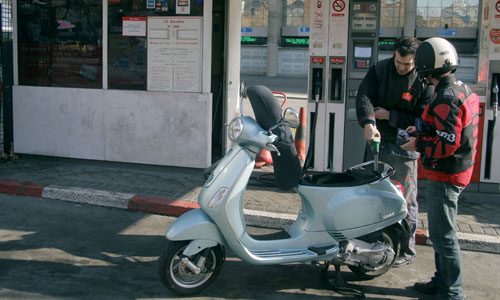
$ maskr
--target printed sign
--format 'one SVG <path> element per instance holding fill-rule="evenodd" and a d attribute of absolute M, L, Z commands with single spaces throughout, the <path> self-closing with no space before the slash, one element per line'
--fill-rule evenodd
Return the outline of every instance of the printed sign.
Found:
<path fill-rule="evenodd" d="M 496 44 L 500 44 L 500 29 L 491 29 L 490 32 L 490 39 L 492 43 Z"/>
<path fill-rule="evenodd" d="M 148 17 L 148 69 L 147 84 L 148 90 L 161 91 L 201 92 L 201 70 L 202 66 L 201 37 L 201 18 L 197 17 Z"/>
<path fill-rule="evenodd" d="M 168 11 L 168 0 L 155 0 L 155 10 L 158 11 Z"/>
<path fill-rule="evenodd" d="M 437 35 L 442 36 L 455 36 L 457 35 L 457 31 L 456 30 L 446 29 L 439 29 L 436 31 Z"/>
<path fill-rule="evenodd" d="M 330 57 L 330 63 L 333 64 L 344 64 L 345 62 L 345 57 Z"/>
<path fill-rule="evenodd" d="M 190 1 L 188 0 L 177 0 L 176 3 L 176 14 L 190 14 Z"/>
<path fill-rule="evenodd" d="M 144 37 L 146 36 L 147 18 L 145 17 L 122 17 L 122 35 L 125 36 L 129 36 Z"/>
<path fill-rule="evenodd" d="M 345 9 L 345 5 L 346 6 L 344 1 L 342 0 L 335 0 L 332 5 L 334 11 L 335 10 L 337 12 L 341 12 Z"/>
<path fill-rule="evenodd" d="M 311 62 L 314 63 L 323 63 L 325 62 L 325 58 L 323 57 L 311 57 Z"/>
<path fill-rule="evenodd" d="M 334 0 L 330 9 L 329 30 L 329 36 L 328 55 L 335 57 L 343 57 L 347 55 L 348 35 L 349 30 L 348 26 L 349 22 L 349 9 L 349 0 Z"/>

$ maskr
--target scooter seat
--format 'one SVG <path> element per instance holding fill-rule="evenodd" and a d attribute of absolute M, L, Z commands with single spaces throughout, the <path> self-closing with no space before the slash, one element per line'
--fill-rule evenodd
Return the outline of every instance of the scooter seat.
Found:
<path fill-rule="evenodd" d="M 362 169 L 353 169 L 342 173 L 318 172 L 313 173 L 308 173 L 302 177 L 299 184 L 303 185 L 312 186 L 335 187 L 346 187 L 363 185 L 369 183 L 376 181 L 380 178 L 380 174 L 374 172 L 370 170 Z"/>
<path fill-rule="evenodd" d="M 301 175 L 301 170 L 300 163 L 294 143 L 292 134 L 288 126 L 280 126 L 273 131 L 280 139 L 275 144 L 280 153 L 279 157 L 275 151 L 271 152 L 275 178 L 275 183 L 277 187 L 283 190 L 287 190 L 296 186 Z M 276 100 L 271 90 L 265 86 L 259 85 L 248 87 L 247 92 L 248 97 L 253 109 L 257 123 L 265 130 L 266 130 L 279 123 L 282 117 L 281 107 Z"/>

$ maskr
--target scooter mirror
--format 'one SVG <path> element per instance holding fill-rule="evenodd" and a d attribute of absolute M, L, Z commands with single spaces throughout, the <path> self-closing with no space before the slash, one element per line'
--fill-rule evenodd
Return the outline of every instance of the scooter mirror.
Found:
<path fill-rule="evenodd" d="M 285 109 L 283 118 L 285 122 L 288 126 L 292 128 L 296 128 L 298 127 L 300 123 L 299 121 L 299 117 L 298 113 L 292 108 L 290 107 Z"/>

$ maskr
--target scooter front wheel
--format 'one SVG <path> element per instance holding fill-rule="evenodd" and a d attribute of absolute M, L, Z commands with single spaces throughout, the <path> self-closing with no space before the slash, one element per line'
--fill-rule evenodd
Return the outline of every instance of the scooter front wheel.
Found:
<path fill-rule="evenodd" d="M 168 289 L 179 295 L 190 295 L 198 293 L 205 289 L 213 283 L 221 270 L 221 266 L 224 261 L 225 256 L 223 250 L 218 246 L 206 249 L 190 257 L 186 257 L 182 254 L 190 241 L 168 241 L 161 254 L 160 259 L 160 276 L 161 280 Z M 189 268 L 188 263 L 193 263 L 199 270 L 196 272 Z M 185 257 L 190 261 L 183 260 Z"/>

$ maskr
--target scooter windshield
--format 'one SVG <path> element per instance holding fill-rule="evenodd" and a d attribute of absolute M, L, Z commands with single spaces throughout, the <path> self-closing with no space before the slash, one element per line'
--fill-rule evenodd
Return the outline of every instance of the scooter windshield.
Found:
<path fill-rule="evenodd" d="M 286 190 L 292 188 L 298 184 L 301 174 L 301 168 L 291 132 L 289 126 L 280 126 L 272 131 L 280 138 L 275 144 L 281 155 L 279 156 L 274 152 L 271 153 L 273 159 L 273 163 L 276 186 L 281 189 Z M 264 86 L 260 85 L 248 87 L 247 92 L 248 97 L 253 109 L 257 123 L 266 130 L 279 123 L 282 117 L 282 111 L 280 106 L 274 96 L 271 90 Z"/>

